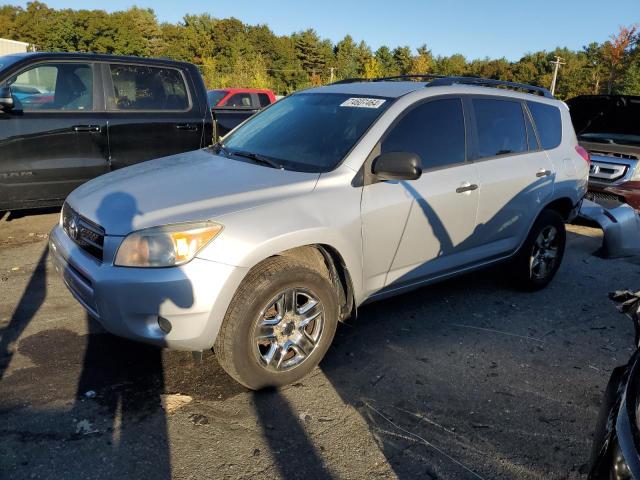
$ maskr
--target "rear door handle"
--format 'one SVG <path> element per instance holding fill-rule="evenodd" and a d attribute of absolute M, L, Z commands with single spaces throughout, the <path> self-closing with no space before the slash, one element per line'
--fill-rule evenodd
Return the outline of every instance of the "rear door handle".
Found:
<path fill-rule="evenodd" d="M 464 182 L 460 187 L 456 188 L 456 193 L 470 193 L 478 189 L 478 185 L 476 184 L 471 184 L 468 182 Z"/>
<path fill-rule="evenodd" d="M 100 126 L 96 125 L 77 125 L 72 127 L 72 130 L 76 132 L 100 132 L 101 130 Z"/>
<path fill-rule="evenodd" d="M 541 177 L 550 176 L 552 172 L 550 170 L 542 169 L 536 173 L 536 177 L 541 178 Z"/>
<path fill-rule="evenodd" d="M 176 125 L 176 129 L 181 130 L 191 131 L 195 131 L 198 130 L 198 125 L 194 124 L 190 124 L 186 123 L 188 124 L 178 124 Z"/>

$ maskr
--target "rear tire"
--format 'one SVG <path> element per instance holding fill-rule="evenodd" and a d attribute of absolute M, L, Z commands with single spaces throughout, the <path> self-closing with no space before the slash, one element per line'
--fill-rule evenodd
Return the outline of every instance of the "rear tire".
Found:
<path fill-rule="evenodd" d="M 514 258 L 513 266 L 515 279 L 520 287 L 529 291 L 539 290 L 547 286 L 552 280 L 560 267 L 564 254 L 566 243 L 566 231 L 563 219 L 558 213 L 552 210 L 544 210 L 536 220 L 527 238 Z"/>
<path fill-rule="evenodd" d="M 227 311 L 214 346 L 215 353 L 222 368 L 238 382 L 252 390 L 285 385 L 297 381 L 309 373 L 323 358 L 333 339 L 338 321 L 338 305 L 337 294 L 326 272 L 318 272 L 318 266 L 294 257 L 276 256 L 268 259 L 252 269 L 239 287 Z"/>

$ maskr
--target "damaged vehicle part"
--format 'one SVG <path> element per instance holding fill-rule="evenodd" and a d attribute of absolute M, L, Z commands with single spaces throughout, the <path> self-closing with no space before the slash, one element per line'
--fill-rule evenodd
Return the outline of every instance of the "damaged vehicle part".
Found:
<path fill-rule="evenodd" d="M 619 310 L 633 320 L 635 329 L 635 345 L 637 349 L 627 365 L 615 368 L 607 386 L 594 436 L 589 480 L 617 480 L 640 479 L 640 348 L 640 291 L 636 292 L 623 291 L 612 293 L 611 298 L 619 304 Z"/>
<path fill-rule="evenodd" d="M 613 258 L 637 255 L 640 255 L 640 215 L 632 208 L 629 205 L 621 204 L 613 208 L 608 208 L 589 200 L 585 199 L 582 204 L 580 211 L 580 216 L 598 224 L 603 231 L 603 244 L 600 253 L 604 258 Z"/>

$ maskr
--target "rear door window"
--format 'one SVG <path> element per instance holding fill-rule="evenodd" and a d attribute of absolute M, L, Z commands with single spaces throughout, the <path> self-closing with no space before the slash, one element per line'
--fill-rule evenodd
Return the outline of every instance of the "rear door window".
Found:
<path fill-rule="evenodd" d="M 412 109 L 398 121 L 383 141 L 381 147 L 382 153 L 395 152 L 409 152 L 419 155 L 424 169 L 434 168 L 461 163 L 465 161 L 465 128 L 462 102 L 461 98 L 448 98 L 426 102 Z"/>
<path fill-rule="evenodd" d="M 91 111 L 93 107 L 93 70 L 90 64 L 66 63 L 49 63 L 41 64 L 22 72 L 8 81 L 17 107 L 25 112 L 42 110 L 55 111 Z"/>
<path fill-rule="evenodd" d="M 238 93 L 231 96 L 226 102 L 224 106 L 231 107 L 249 108 L 252 106 L 251 97 L 251 93 Z"/>
<path fill-rule="evenodd" d="M 180 71 L 174 69 L 148 66 L 111 64 L 110 68 L 113 85 L 113 93 L 109 99 L 111 108 L 117 110 L 175 111 L 183 111 L 189 108 L 189 99 L 184 79 Z"/>
<path fill-rule="evenodd" d="M 477 138 L 477 157 L 484 158 L 524 152 L 528 151 L 528 144 L 523 110 L 521 102 L 517 101 L 479 98 L 473 98 L 472 101 L 474 109 Z"/>
<path fill-rule="evenodd" d="M 527 104 L 536 125 L 541 144 L 543 149 L 553 149 L 560 145 L 562 138 L 562 127 L 560 110 L 555 106 L 543 104 L 538 102 L 528 101 Z"/>

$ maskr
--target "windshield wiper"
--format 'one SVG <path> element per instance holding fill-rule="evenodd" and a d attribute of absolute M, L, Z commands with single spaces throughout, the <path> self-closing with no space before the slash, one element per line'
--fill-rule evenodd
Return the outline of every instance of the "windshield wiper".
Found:
<path fill-rule="evenodd" d="M 240 151 L 235 150 L 230 152 L 233 156 L 234 155 L 250 159 L 258 163 L 264 164 L 277 169 L 284 169 L 283 165 L 282 165 L 269 157 L 254 153 L 250 152 Z"/>

